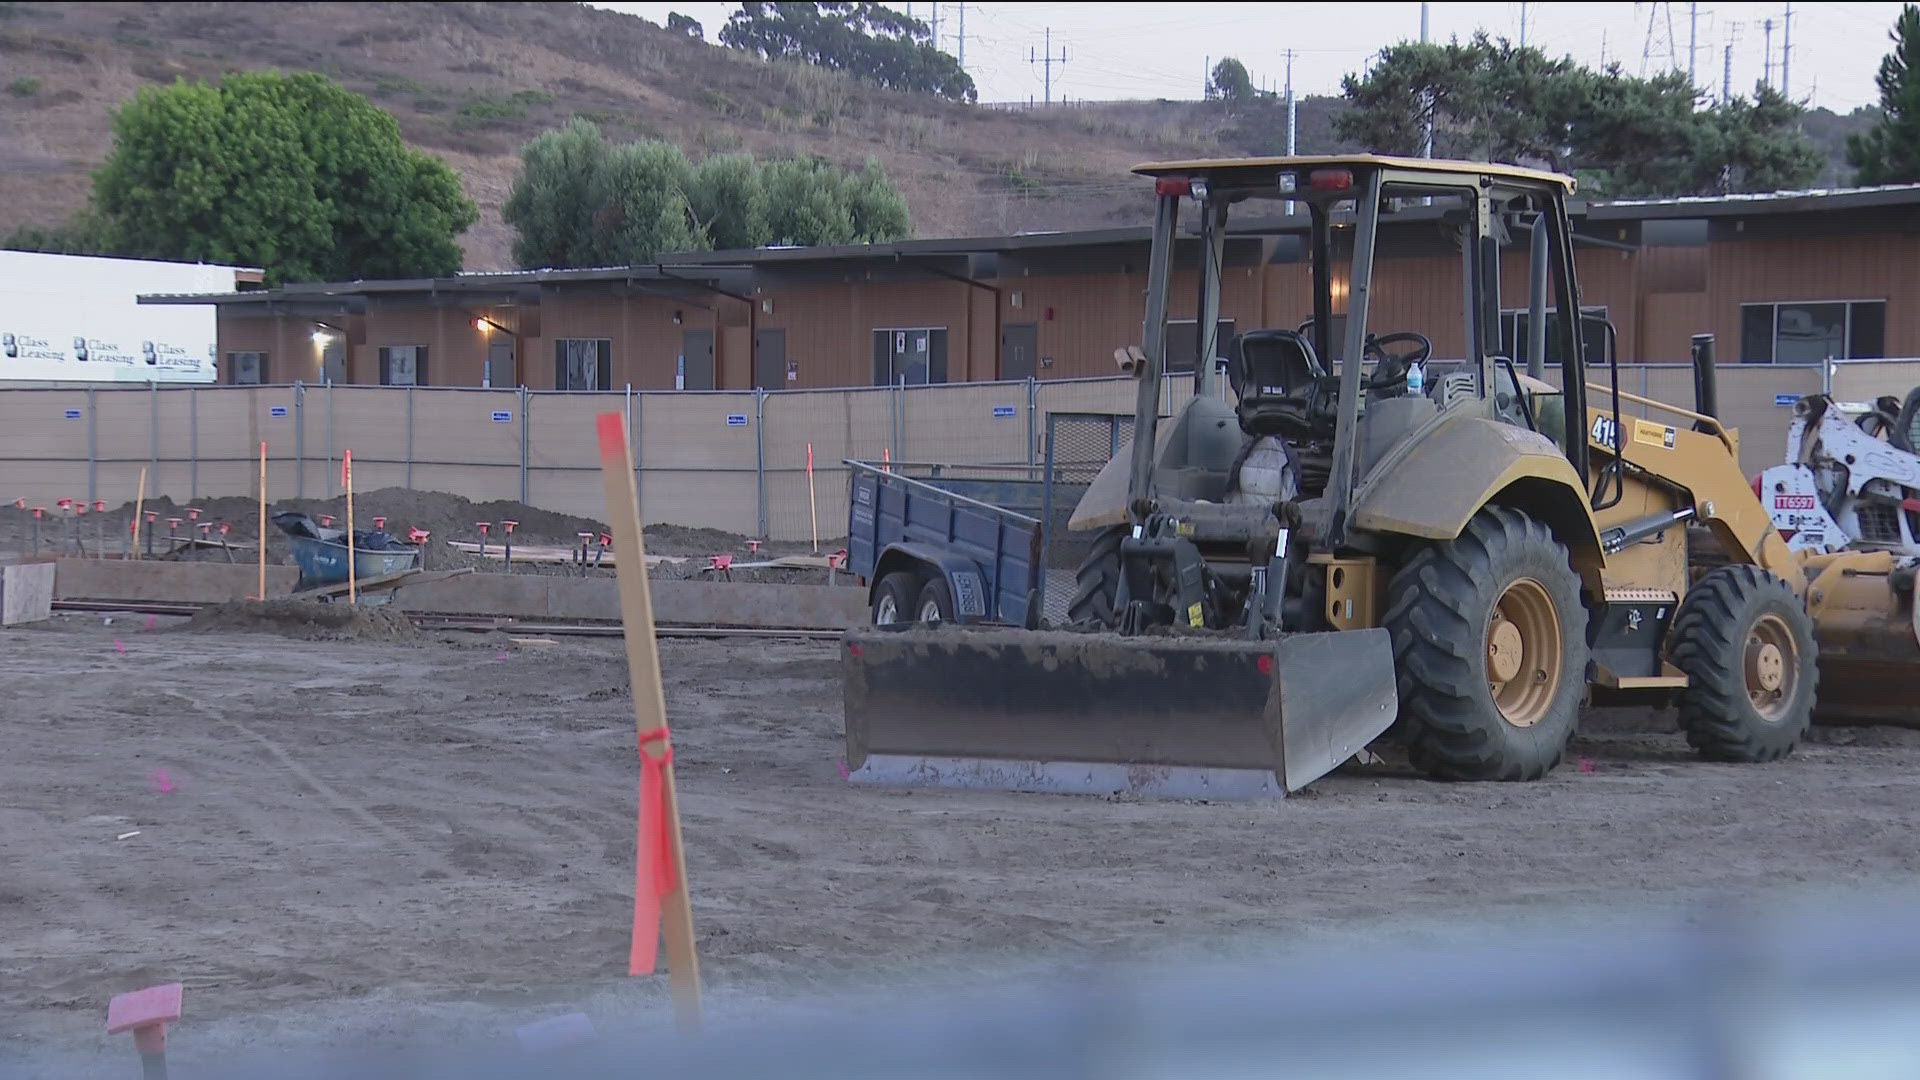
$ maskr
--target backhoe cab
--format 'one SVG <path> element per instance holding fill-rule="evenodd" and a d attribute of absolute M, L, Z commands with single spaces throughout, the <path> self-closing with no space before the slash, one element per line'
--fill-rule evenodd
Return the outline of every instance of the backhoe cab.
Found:
<path fill-rule="evenodd" d="M 1587 383 L 1588 355 L 1612 362 L 1612 329 L 1602 321 L 1559 317 L 1581 309 L 1567 206 L 1571 178 L 1511 166 L 1360 156 L 1154 163 L 1134 170 L 1152 179 L 1156 205 L 1142 342 L 1115 355 L 1138 382 L 1132 449 L 1109 463 L 1077 506 L 1069 528 L 1096 533 L 1072 602 L 1072 629 L 864 631 L 847 636 L 848 755 L 858 780 L 1040 789 L 1218 795 L 1290 792 L 1331 769 L 1392 727 L 1415 765 L 1435 776 L 1465 779 L 1536 779 L 1557 764 L 1591 685 L 1676 698 L 1689 739 L 1708 757 L 1762 761 L 1788 752 L 1808 720 L 1816 675 L 1804 577 L 1740 472 L 1733 438 L 1705 410 L 1680 410 Z M 1302 203 L 1309 213 L 1310 318 L 1215 341 L 1229 213 L 1244 204 Z M 1383 208 L 1397 199 L 1409 217 L 1427 216 L 1457 255 L 1461 287 L 1451 326 L 1375 327 L 1370 304 Z M 1174 417 L 1161 417 L 1175 253 L 1186 208 L 1198 215 L 1195 394 Z M 1501 341 L 1501 250 L 1524 246 L 1529 274 L 1524 374 Z M 1732 562 L 1690 587 L 1685 522 L 1704 523 Z M 1621 415 L 1623 399 L 1672 420 Z M 1543 379 L 1549 358 L 1559 366 L 1560 389 Z"/>

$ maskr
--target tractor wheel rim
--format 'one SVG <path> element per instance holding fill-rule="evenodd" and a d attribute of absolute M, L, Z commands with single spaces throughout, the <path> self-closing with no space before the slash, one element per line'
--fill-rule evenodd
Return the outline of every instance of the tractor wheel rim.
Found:
<path fill-rule="evenodd" d="M 896 599 L 890 594 L 881 597 L 876 608 L 875 621 L 877 625 L 891 625 L 899 622 L 899 610 Z"/>
<path fill-rule="evenodd" d="M 1511 583 L 1495 602 L 1484 636 L 1488 679 L 1493 702 L 1507 722 L 1516 727 L 1531 727 L 1546 718 L 1555 699 L 1562 676 L 1564 649 L 1557 606 L 1544 584 L 1533 578 L 1521 578 Z"/>
<path fill-rule="evenodd" d="M 1746 691 L 1755 712 L 1768 722 L 1778 722 L 1785 717 L 1794 699 L 1799 675 L 1799 653 L 1791 631 L 1784 619 L 1777 614 L 1766 614 L 1751 627 L 1746 639 L 1743 665 Z"/>
<path fill-rule="evenodd" d="M 936 601 L 930 598 L 922 602 L 919 613 L 919 621 L 923 623 L 936 623 L 942 621 L 939 606 Z"/>

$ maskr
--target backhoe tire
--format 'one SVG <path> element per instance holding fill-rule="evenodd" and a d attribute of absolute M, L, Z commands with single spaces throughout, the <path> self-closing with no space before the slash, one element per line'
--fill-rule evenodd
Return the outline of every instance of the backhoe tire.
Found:
<path fill-rule="evenodd" d="M 1477 514 L 1458 538 L 1421 547 L 1391 579 L 1384 623 L 1392 638 L 1400 703 L 1397 731 L 1415 767 L 1440 779 L 1521 781 L 1538 779 L 1557 765 L 1576 726 L 1585 690 L 1589 651 L 1580 579 L 1571 566 L 1568 551 L 1544 524 L 1517 510 L 1493 505 Z"/>
<path fill-rule="evenodd" d="M 1779 759 L 1791 751 L 1810 723 L 1817 688 L 1818 672 L 1812 617 L 1784 580 L 1751 565 L 1731 565 L 1711 571 L 1695 584 L 1678 609 L 1670 635 L 1670 658 L 1691 680 L 1678 698 L 1679 721 L 1690 745 L 1706 759 L 1729 762 L 1765 762 Z"/>
<path fill-rule="evenodd" d="M 1128 533 L 1126 526 L 1114 526 L 1096 536 L 1088 553 L 1077 570 L 1075 594 L 1068 608 L 1069 624 L 1109 628 L 1115 625 L 1116 619 L 1114 608 L 1121 579 L 1121 543 Z"/>

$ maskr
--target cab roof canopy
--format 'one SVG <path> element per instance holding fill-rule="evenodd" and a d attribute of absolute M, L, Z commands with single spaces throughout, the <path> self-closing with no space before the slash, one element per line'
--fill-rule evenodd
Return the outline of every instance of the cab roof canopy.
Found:
<path fill-rule="evenodd" d="M 1306 174 L 1324 170 L 1347 170 L 1357 175 L 1382 169 L 1396 175 L 1388 179 L 1411 183 L 1429 182 L 1439 186 L 1458 186 L 1464 177 L 1482 177 L 1496 185 L 1537 191 L 1546 186 L 1571 195 L 1576 185 L 1572 176 L 1506 164 L 1362 154 L 1341 155 L 1208 159 L 1146 163 L 1133 167 L 1133 173 L 1146 176 L 1200 179 L 1221 190 L 1263 189 L 1267 192 L 1279 192 L 1281 176 L 1292 176 L 1301 190 L 1307 189 Z"/>

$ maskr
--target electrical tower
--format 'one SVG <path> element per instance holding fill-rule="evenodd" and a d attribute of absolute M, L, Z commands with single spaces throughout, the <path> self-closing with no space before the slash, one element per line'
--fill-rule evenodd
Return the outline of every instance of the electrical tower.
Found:
<path fill-rule="evenodd" d="M 1641 59 L 1640 74 L 1643 78 L 1650 74 L 1649 68 L 1657 62 L 1656 58 L 1664 53 L 1667 66 L 1664 70 L 1675 71 L 1679 70 L 1677 37 L 1674 33 L 1672 3 L 1662 2 L 1648 4 L 1649 12 Z"/>
<path fill-rule="evenodd" d="M 1044 30 L 1044 48 L 1041 55 L 1036 56 L 1030 46 L 1029 64 L 1039 64 L 1043 70 L 1044 100 L 1046 104 L 1051 104 L 1052 66 L 1057 63 L 1063 66 L 1067 60 L 1066 50 L 1063 45 L 1057 58 L 1053 55 L 1050 42 L 1050 26 Z"/>

